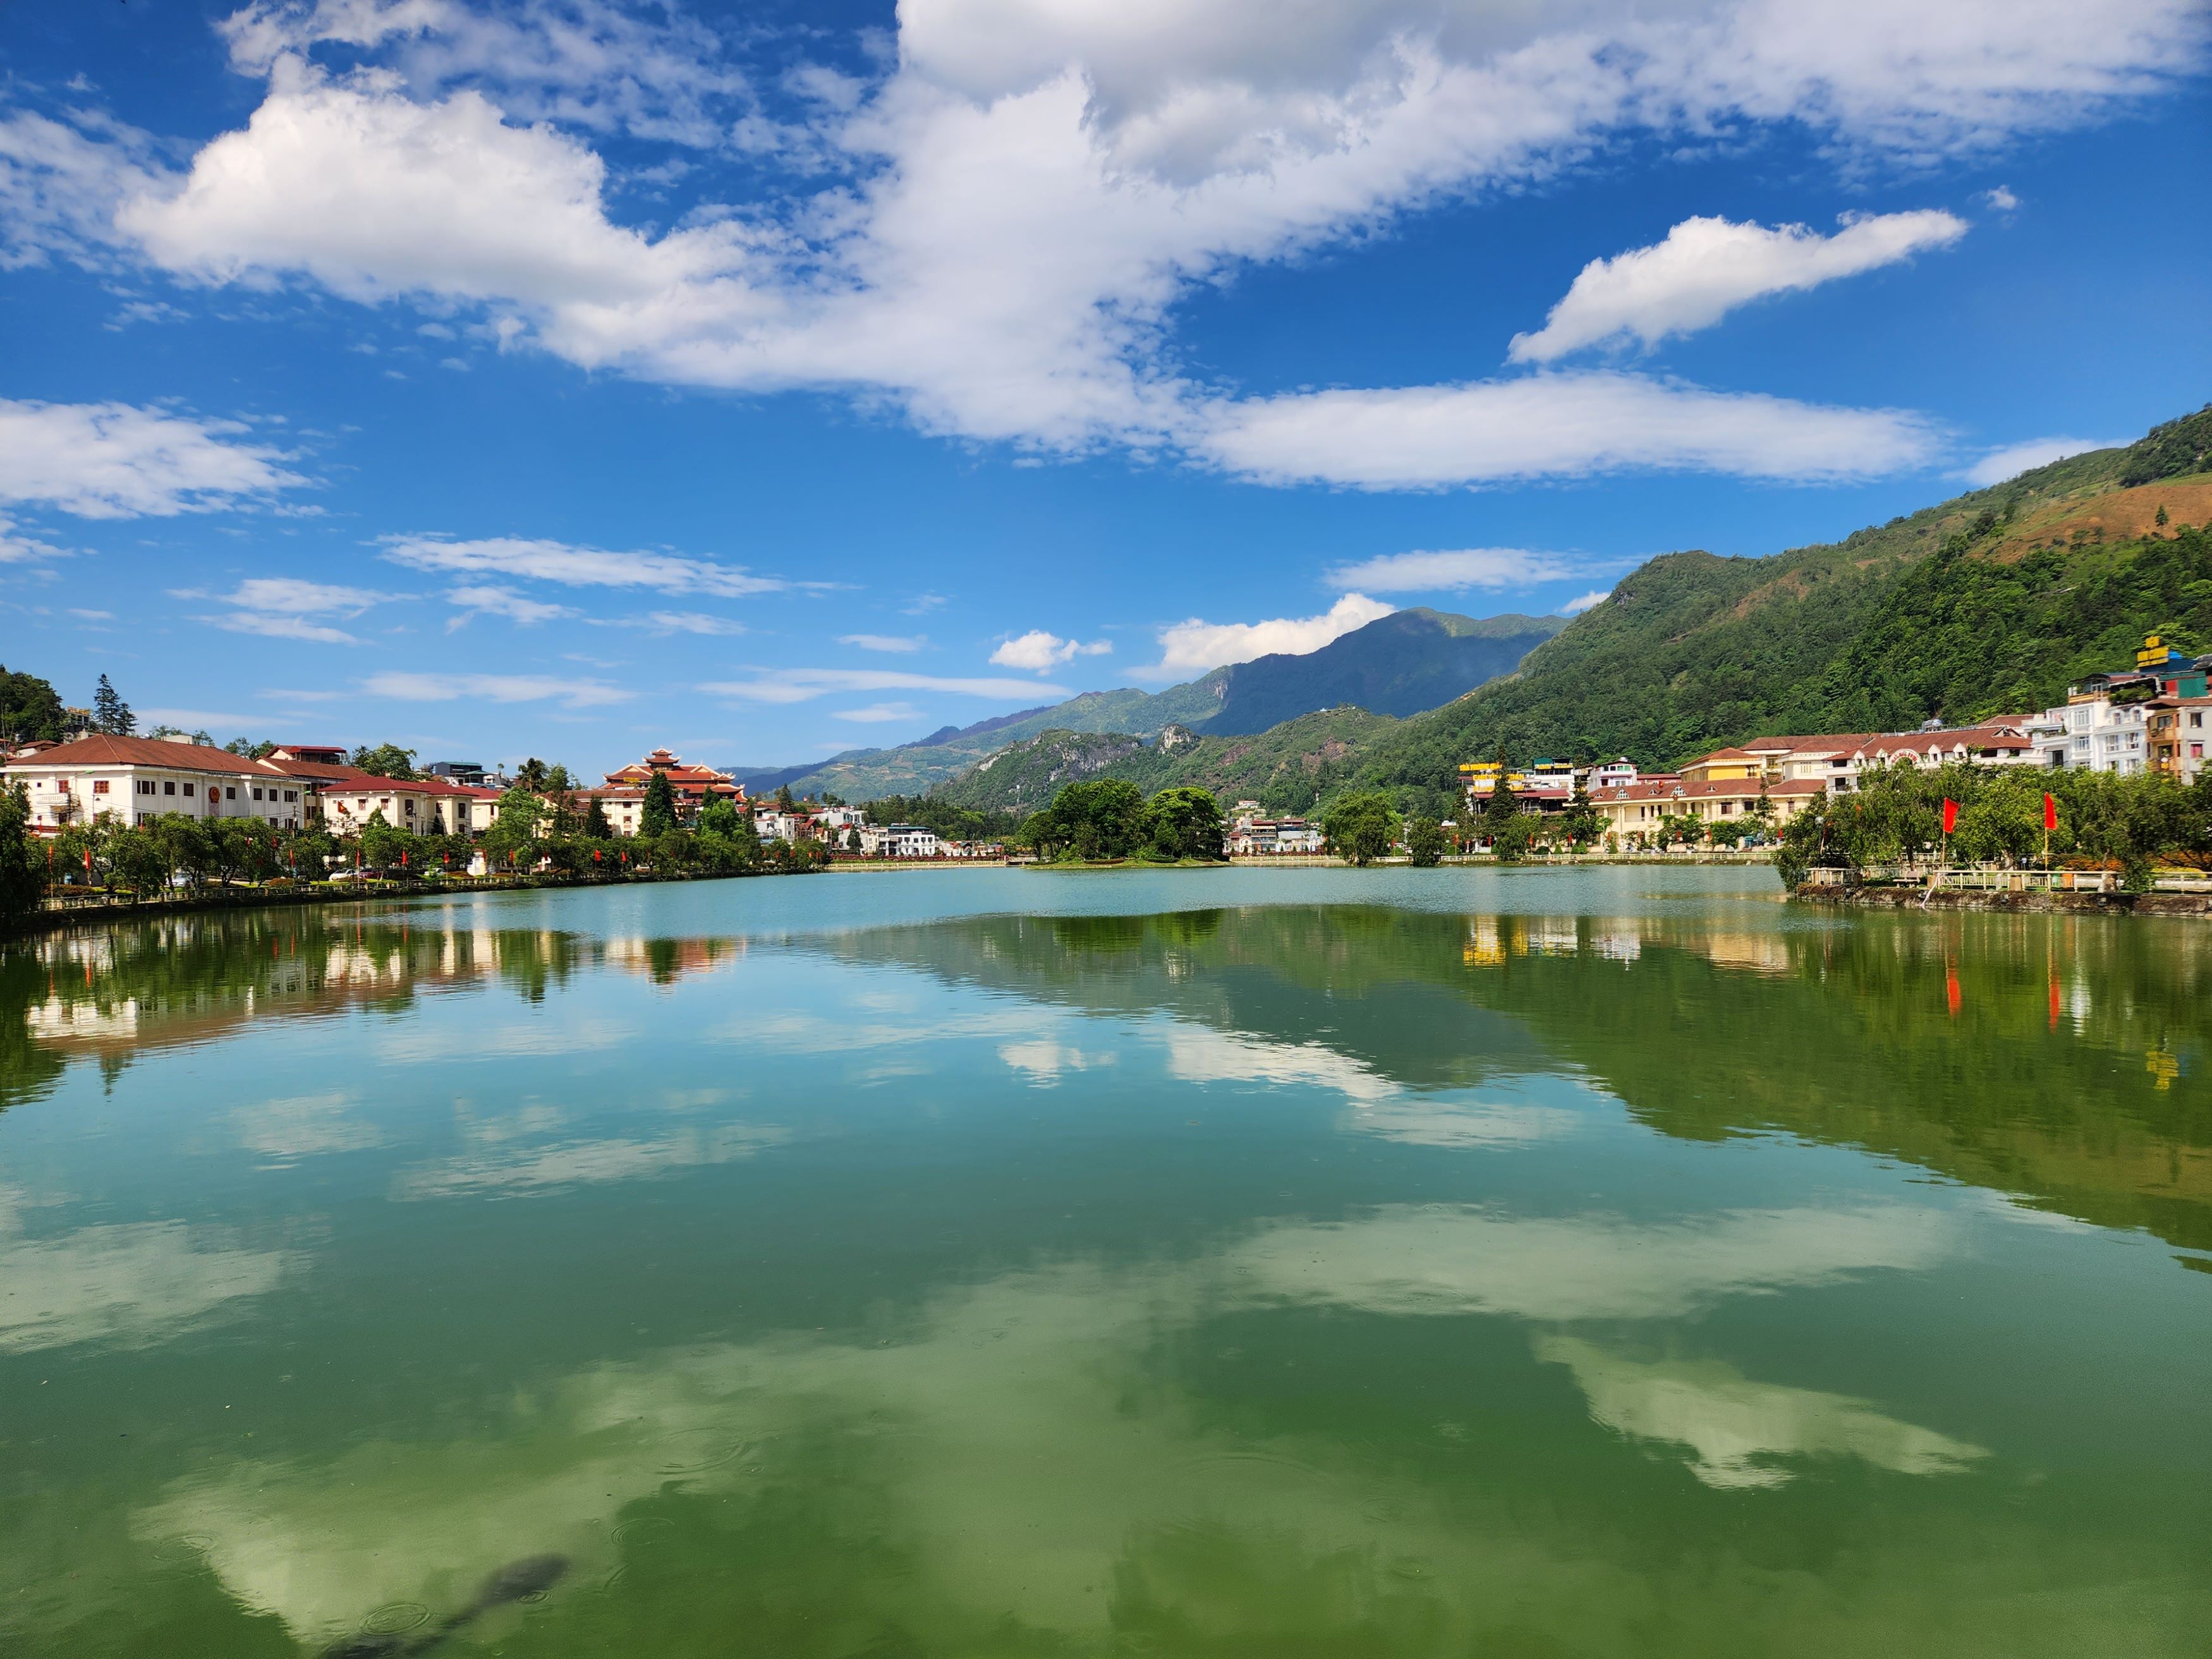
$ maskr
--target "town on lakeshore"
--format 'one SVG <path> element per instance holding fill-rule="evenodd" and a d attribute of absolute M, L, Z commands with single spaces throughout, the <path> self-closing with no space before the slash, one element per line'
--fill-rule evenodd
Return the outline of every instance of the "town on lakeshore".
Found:
<path fill-rule="evenodd" d="M 1432 824 L 1363 806 L 1355 793 L 1319 819 L 1267 813 L 1251 798 L 1224 808 L 1203 789 L 1170 789 L 1148 803 L 1127 783 L 1077 782 L 1002 837 L 963 839 L 866 805 L 793 796 L 787 787 L 756 799 L 735 776 L 657 748 L 589 785 L 534 760 L 508 775 L 472 761 L 436 760 L 417 768 L 409 751 L 299 743 L 232 744 L 134 735 L 135 717 L 104 678 L 94 706 L 63 708 L 63 738 L 5 738 L 3 777 L 27 838 L 45 844 L 58 896 L 158 869 L 165 888 L 207 881 L 449 878 L 516 872 L 591 875 L 798 871 L 841 864 L 1030 860 L 1057 854 L 1116 860 L 1158 848 L 1148 823 L 1182 814 L 1170 857 L 1263 860 L 1410 858 L 1418 864 L 1474 854 L 1515 860 L 1538 848 L 1633 856 L 1726 848 L 1771 856 L 1796 822 L 1908 774 L 2087 774 L 2194 787 L 2204 770 L 2209 656 L 2191 657 L 2152 634 L 2127 665 L 2086 677 L 2061 706 L 1954 728 L 1753 738 L 1703 754 L 1668 771 L 1644 771 L 1631 759 L 1460 762 L 1459 814 Z"/>

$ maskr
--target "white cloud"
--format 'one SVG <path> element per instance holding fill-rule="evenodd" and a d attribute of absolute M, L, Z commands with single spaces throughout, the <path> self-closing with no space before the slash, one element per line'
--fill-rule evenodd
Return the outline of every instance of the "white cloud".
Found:
<path fill-rule="evenodd" d="M 210 597 L 234 608 L 228 613 L 196 618 L 229 631 L 316 643 L 356 644 L 360 640 L 325 619 L 334 617 L 350 618 L 394 596 L 368 590 L 291 578 L 255 578 L 244 580 L 228 595 L 207 596 L 188 590 L 176 591 L 175 598 Z"/>
<path fill-rule="evenodd" d="M 1066 664 L 1078 657 L 1107 654 L 1113 649 L 1109 641 L 1083 643 L 1072 639 L 1063 640 L 1042 629 L 1034 629 L 1004 641 L 992 653 L 989 659 L 994 665 L 1041 673 Z"/>
<path fill-rule="evenodd" d="M 43 503 L 85 518 L 110 519 L 210 511 L 258 500 L 308 482 L 281 464 L 289 459 L 271 447 L 234 441 L 249 429 L 238 421 L 207 420 L 118 403 L 68 404 L 0 399 L 0 501 Z"/>
<path fill-rule="evenodd" d="M 1559 608 L 1560 614 L 1571 617 L 1577 615 L 1603 602 L 1609 595 L 1611 590 L 1593 590 L 1569 601 Z"/>
<path fill-rule="evenodd" d="M 384 557 L 410 568 L 459 574 L 529 579 L 564 585 L 639 588 L 670 594 L 700 594 L 731 599 L 785 590 L 789 584 L 750 574 L 740 568 L 672 554 L 641 551 L 614 551 L 549 540 L 507 538 L 459 541 L 426 536 L 398 536 L 385 539 Z"/>
<path fill-rule="evenodd" d="M 0 270 L 43 264 L 57 254 L 88 267 L 109 264 L 118 234 L 112 217 L 122 203 L 163 185 L 165 175 L 151 136 L 88 111 L 70 111 L 62 121 L 21 109 L 0 118 Z"/>
<path fill-rule="evenodd" d="M 447 631 L 457 630 L 477 615 L 505 617 L 525 627 L 577 614 L 573 608 L 530 599 L 518 591 L 500 584 L 458 586 L 447 592 L 447 600 L 461 609 L 447 622 Z"/>
<path fill-rule="evenodd" d="M 1984 204 L 1992 210 L 2000 213 L 2008 213 L 2016 210 L 2020 205 L 2020 199 L 2008 186 L 2000 185 L 1984 192 L 1980 198 Z"/>
<path fill-rule="evenodd" d="M 920 710 L 912 703 L 902 702 L 890 702 L 836 712 L 833 718 L 859 723 L 881 723 L 915 720 L 920 717 Z"/>
<path fill-rule="evenodd" d="M 1326 612 L 1308 618 L 1281 618 L 1248 623 L 1209 623 L 1195 617 L 1159 630 L 1160 661 L 1131 672 L 1141 678 L 1166 679 L 1200 673 L 1216 666 L 1241 662 L 1270 653 L 1302 654 L 1315 651 L 1342 635 L 1391 613 L 1396 607 L 1358 593 L 1347 593 Z"/>
<path fill-rule="evenodd" d="M 365 696 L 407 702 L 449 702 L 466 698 L 503 704 L 556 699 L 569 708 L 593 708 L 629 701 L 637 695 L 634 690 L 586 678 L 476 673 L 445 674 L 394 671 L 373 675 L 359 683 Z"/>
<path fill-rule="evenodd" d="M 1000 678 L 936 677 L 896 671 L 800 668 L 756 669 L 754 679 L 707 683 L 697 688 L 704 694 L 745 701 L 783 704 L 801 702 L 834 693 L 914 690 L 945 693 L 998 701 L 1031 702 L 1039 695 L 1067 696 L 1066 687 L 1041 682 Z"/>
<path fill-rule="evenodd" d="M 926 636 L 895 636 L 868 634 L 854 634 L 838 637 L 838 643 L 880 653 L 908 653 L 918 651 L 927 643 Z"/>
<path fill-rule="evenodd" d="M 2099 440 L 2056 436 L 2033 440 L 1993 450 L 1960 475 L 1966 482 L 1980 489 L 2006 482 L 2025 471 L 2078 454 L 2106 448 L 2124 447 L 2132 441 L 2126 438 Z"/>
<path fill-rule="evenodd" d="M 653 611 L 641 618 L 626 620 L 622 625 L 647 627 L 659 635 L 687 634 L 703 636 L 737 636 L 748 631 L 743 624 L 733 620 L 696 611 Z"/>
<path fill-rule="evenodd" d="M 792 84 L 813 98 L 802 139 L 839 169 L 826 187 L 801 171 L 775 175 L 763 201 L 724 210 L 706 202 L 670 230 L 648 233 L 609 217 L 602 159 L 553 120 L 599 131 L 704 132 L 690 114 L 738 94 L 708 48 L 678 22 L 654 26 L 649 51 L 610 50 L 547 6 L 471 9 L 445 0 L 253 8 L 234 34 L 240 66 L 269 70 L 268 94 L 246 125 L 203 147 L 180 189 L 148 188 L 117 216 L 155 262 L 188 279 L 261 283 L 301 277 L 362 302 L 419 295 L 441 311 L 475 310 L 502 343 L 665 382 L 768 392 L 811 386 L 896 405 L 925 430 L 1066 452 L 1114 442 L 1215 459 L 1254 479 L 1398 487 L 1397 470 L 1372 452 L 1369 398 L 1425 399 L 1446 420 L 1465 386 L 1217 405 L 1184 382 L 1170 349 L 1173 307 L 1195 284 L 1334 242 L 1480 187 L 1538 179 L 1617 138 L 1696 143 L 1750 123 L 1802 124 L 1843 150 L 1926 158 L 1979 150 L 2176 87 L 2201 63 L 2206 27 L 2197 0 L 1954 0 L 1938 16 L 1911 0 L 1782 6 L 1771 0 L 1680 0 L 1658 11 L 1619 0 L 1504 9 L 1470 0 L 1381 0 L 1286 9 L 1241 0 L 908 0 L 893 64 L 874 85 L 803 73 Z M 1644 389 L 1595 444 L 1530 445 L 1480 419 L 1457 445 L 1430 433 L 1422 483 L 1656 466 L 1830 476 L 1911 465 L 1926 447 L 1895 417 L 1747 399 L 1737 411 L 1749 426 L 1785 426 L 1780 442 L 1668 441 L 1678 418 L 1710 428 L 1728 398 L 1626 380 Z M 375 68 L 333 80 L 307 61 L 319 38 L 363 45 Z M 1357 454 L 1340 467 L 1304 453 L 1340 420 Z M 1297 463 L 1280 451 L 1295 414 Z"/>
<path fill-rule="evenodd" d="M 1648 349 L 1669 336 L 1690 333 L 1716 323 L 1729 311 L 1764 295 L 1803 289 L 1900 261 L 1923 250 L 1948 246 L 1966 234 L 1966 222 L 1945 211 L 1921 210 L 1860 218 L 1826 238 L 1797 223 L 1772 228 L 1715 217 L 1693 217 L 1675 225 L 1662 242 L 1586 264 L 1538 332 L 1515 336 L 1508 355 L 1515 362 L 1544 363 L 1589 346 L 1636 340 Z"/>
<path fill-rule="evenodd" d="M 19 530 L 15 521 L 0 514 L 0 565 L 34 562 L 69 556 L 69 550 Z"/>
<path fill-rule="evenodd" d="M 1213 427 L 1197 447 L 1226 471 L 1267 483 L 1319 482 L 1378 489 L 1441 488 L 1460 483 L 1641 469 L 1704 471 L 1778 479 L 1849 479 L 1919 466 L 1936 452 L 1936 436 L 1926 421 L 1905 411 L 1837 408 L 1755 394 L 1723 393 L 1614 372 L 1576 372 L 1462 385 L 1295 393 L 1212 407 Z"/>
<path fill-rule="evenodd" d="M 1352 565 L 1335 568 L 1326 574 L 1328 585 L 1341 589 L 1368 589 L 1387 592 L 1462 591 L 1468 589 L 1517 587 L 1570 574 L 1569 568 L 1555 555 L 1518 549 L 1486 548 L 1431 551 L 1417 551 L 1376 556 Z"/>

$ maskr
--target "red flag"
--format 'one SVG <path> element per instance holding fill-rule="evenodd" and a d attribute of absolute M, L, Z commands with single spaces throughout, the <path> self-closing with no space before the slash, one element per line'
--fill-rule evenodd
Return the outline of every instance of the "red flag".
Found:
<path fill-rule="evenodd" d="M 1959 811 L 1959 804 L 1947 797 L 1943 802 L 1942 823 L 1943 833 L 1948 836 L 1954 830 Z"/>
<path fill-rule="evenodd" d="M 2057 810 L 2055 798 L 2047 792 L 2044 799 L 2044 826 L 2048 833 L 2055 831 L 2057 827 Z"/>
<path fill-rule="evenodd" d="M 83 854 L 83 861 L 85 869 L 88 874 L 91 873 L 93 866 L 91 851 L 87 848 Z"/>

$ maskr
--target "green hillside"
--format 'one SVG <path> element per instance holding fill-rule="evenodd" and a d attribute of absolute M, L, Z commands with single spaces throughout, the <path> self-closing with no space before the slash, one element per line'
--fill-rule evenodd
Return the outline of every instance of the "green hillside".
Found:
<path fill-rule="evenodd" d="M 1084 777 L 1114 776 L 1135 783 L 1148 794 L 1170 786 L 1194 785 L 1207 788 L 1226 802 L 1249 797 L 1276 812 L 1303 811 L 1348 780 L 1360 754 L 1403 723 L 1350 706 L 1312 713 L 1256 734 L 1200 735 L 1176 726 L 1153 740 L 1133 734 L 1048 732 L 1010 747 L 933 792 L 933 798 L 972 811 L 1032 810 L 1048 801 L 1060 784 Z"/>
<path fill-rule="evenodd" d="M 1669 765 L 1717 746 L 1774 732 L 1907 729 L 1932 716 L 1955 721 L 2049 706 L 2084 672 L 2128 661 L 2145 630 L 2163 627 L 2184 649 L 2212 647 L 2212 570 L 2202 528 L 2212 517 L 2212 479 L 2203 471 L 2212 441 L 2212 409 L 2156 428 L 2140 444 L 2070 459 L 1827 544 L 1754 560 L 1686 551 L 1652 559 L 1524 662 L 1520 673 L 1404 723 L 1361 755 L 1356 778 L 1435 810 L 1449 803 L 1460 762 L 1505 749 L 1514 759 L 1626 755 L 1645 767 Z"/>

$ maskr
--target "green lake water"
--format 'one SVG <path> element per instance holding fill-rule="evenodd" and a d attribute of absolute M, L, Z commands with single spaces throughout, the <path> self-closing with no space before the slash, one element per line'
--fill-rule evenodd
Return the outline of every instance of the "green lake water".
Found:
<path fill-rule="evenodd" d="M 2212 927 L 2162 921 L 1814 914 L 1780 903 L 1763 872 L 1244 871 L 1060 875 L 992 870 L 708 883 L 176 919 L 0 949 L 0 1654 L 225 1659 L 326 1653 L 919 1659 L 923 1656 L 2191 1656 L 2212 1647 Z"/>

